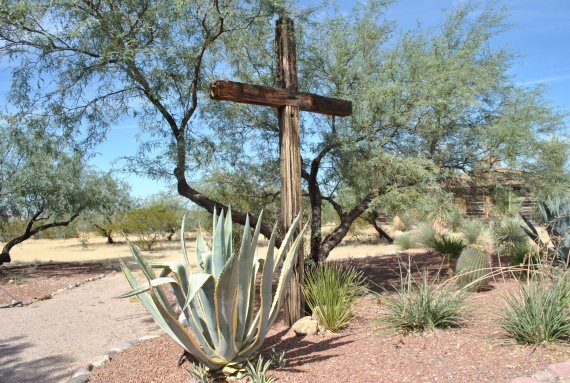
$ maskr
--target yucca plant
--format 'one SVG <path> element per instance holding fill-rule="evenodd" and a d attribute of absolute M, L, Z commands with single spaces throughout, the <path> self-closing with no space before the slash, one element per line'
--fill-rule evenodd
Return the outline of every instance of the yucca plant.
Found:
<path fill-rule="evenodd" d="M 528 244 L 528 238 L 523 228 L 525 224 L 523 220 L 516 216 L 505 216 L 495 224 L 494 233 L 497 246 L 500 252 L 510 254 L 513 249 L 523 245 Z"/>
<path fill-rule="evenodd" d="M 340 329 L 348 323 L 352 316 L 352 307 L 357 298 L 363 294 L 365 290 L 364 286 L 365 280 L 361 272 L 359 272 L 353 267 L 345 267 L 339 264 L 332 262 L 322 262 L 307 270 L 303 287 L 303 291 L 306 301 L 314 316 L 323 327 L 331 331 L 336 331 Z"/>
<path fill-rule="evenodd" d="M 408 232 L 404 233 L 402 233 L 394 237 L 394 245 L 395 245 L 402 250 L 407 250 L 415 247 L 416 246 L 415 239 L 416 241 L 415 236 Z"/>
<path fill-rule="evenodd" d="M 434 225 L 430 223 L 422 223 L 418 226 L 416 234 L 415 232 L 416 240 L 417 244 L 425 248 L 430 249 L 432 248 L 434 239 L 438 234 L 436 229 Z"/>
<path fill-rule="evenodd" d="M 185 350 L 211 371 L 229 374 L 241 369 L 246 361 L 252 358 L 262 344 L 269 329 L 277 315 L 291 276 L 297 252 L 305 229 L 293 240 L 293 234 L 298 226 L 299 215 L 294 221 L 279 250 L 275 252 L 276 231 L 272 232 L 265 260 L 255 256 L 261 224 L 261 215 L 252 237 L 249 227 L 249 217 L 246 221 L 239 251 L 234 252 L 232 248 L 232 226 L 231 211 L 224 217 L 223 211 L 219 217 L 214 212 L 212 246 L 208 249 L 200 231 L 196 239 L 196 257 L 198 271 L 192 273 L 183 235 L 181 239 L 183 261 L 147 263 L 135 246 L 131 245 L 131 251 L 147 281 L 140 283 L 125 264 L 120 265 L 132 289 L 122 297 L 136 296 L 158 324 L 169 335 Z M 164 289 L 165 284 L 170 287 L 182 310 L 183 321 L 179 320 L 166 297 Z M 282 268 L 274 296 L 272 292 L 272 285 L 281 264 Z M 256 276 L 259 272 L 261 276 L 259 298 L 256 297 Z M 255 310 L 256 299 L 260 302 L 259 309 Z M 184 233 L 184 221 L 180 233 Z M 160 268 L 158 275 L 153 271 Z M 180 322 L 187 322 L 186 326 Z"/>
<path fill-rule="evenodd" d="M 518 293 L 508 295 L 504 298 L 506 307 L 501 321 L 501 325 L 508 335 L 521 343 L 537 345 L 562 340 L 570 339 L 570 309 L 569 305 L 570 295 L 570 283 L 568 271 L 558 275 L 549 275 L 533 274 L 530 280 L 526 283 L 521 285 Z"/>
<path fill-rule="evenodd" d="M 468 245 L 484 245 L 485 229 L 485 224 L 480 220 L 469 220 L 462 223 L 460 231 L 467 246 Z"/>
<path fill-rule="evenodd" d="M 438 328 L 445 328 L 459 326 L 464 322 L 463 308 L 465 300 L 465 296 L 463 292 L 457 289 L 451 284 L 438 284 L 436 280 L 430 281 L 427 273 L 423 272 L 418 280 L 413 278 L 411 273 L 409 269 L 406 276 L 401 275 L 401 285 L 396 288 L 396 294 L 389 295 L 384 301 L 385 314 L 379 319 L 389 327 L 401 333 L 421 332 Z"/>

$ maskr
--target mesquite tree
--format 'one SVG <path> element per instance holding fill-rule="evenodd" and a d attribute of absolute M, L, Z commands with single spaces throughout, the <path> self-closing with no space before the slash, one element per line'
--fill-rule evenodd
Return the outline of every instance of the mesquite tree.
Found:
<path fill-rule="evenodd" d="M 447 15 L 440 29 L 418 29 L 402 33 L 384 16 L 385 2 L 372 0 L 347 15 L 321 11 L 311 20 L 311 12 L 289 12 L 296 22 L 300 90 L 353 101 L 353 118 L 304 117 L 302 132 L 303 180 L 311 215 L 311 253 L 314 260 L 323 260 L 347 233 L 353 221 L 368 210 L 382 209 L 405 193 L 440 190 L 440 185 L 461 173 L 473 174 L 486 170 L 480 167 L 482 158 L 500 158 L 516 169 L 531 170 L 543 159 L 559 164 L 565 163 L 567 143 L 549 141 L 550 136 L 559 134 L 565 127 L 563 119 L 545 102 L 539 89 L 518 88 L 508 75 L 511 57 L 507 50 L 493 48 L 492 40 L 502 29 L 503 13 L 488 7 L 480 11 L 464 3 Z M 215 206 L 233 202 L 198 186 L 197 177 L 216 170 L 228 174 L 244 174 L 242 170 L 252 166 L 265 170 L 254 199 L 264 198 L 268 205 L 278 189 L 274 176 L 279 137 L 275 112 L 268 108 L 208 101 L 207 86 L 211 79 L 222 78 L 263 85 L 275 86 L 273 33 L 275 15 L 291 7 L 276 1 L 223 2 L 215 0 L 181 1 L 140 1 L 18 0 L 0 5 L 0 54 L 14 59 L 12 101 L 22 110 L 46 116 L 63 131 L 74 132 L 81 125 L 88 144 L 103 137 L 106 130 L 124 116 L 139 118 L 140 128 L 151 137 L 128 163 L 130 170 L 153 177 L 175 178 L 179 194 L 212 212 Z M 338 224 L 328 236 L 321 235 L 321 214 L 326 203 L 338 214 Z M 234 209 L 233 220 L 243 224 L 246 216 Z M 239 190 L 240 177 L 227 177 L 223 182 L 237 181 L 234 190 Z M 262 233 L 268 237 L 271 226 L 262 226 Z M 560 186 L 568 180 L 562 173 Z"/>
<path fill-rule="evenodd" d="M 61 147 L 62 139 L 46 134 L 44 129 L 26 129 L 12 120 L 7 120 L 0 128 L 0 213 L 0 234 L 4 243 L 0 262 L 10 262 L 10 250 L 18 244 L 43 231 L 53 228 L 67 226 L 83 212 L 97 209 L 104 203 L 106 196 L 100 186 L 102 177 L 88 168 L 82 154 Z"/>

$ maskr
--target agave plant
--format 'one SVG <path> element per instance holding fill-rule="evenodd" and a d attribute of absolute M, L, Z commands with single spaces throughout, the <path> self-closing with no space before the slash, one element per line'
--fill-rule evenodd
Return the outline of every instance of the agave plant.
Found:
<path fill-rule="evenodd" d="M 552 242 L 558 260 L 568 264 L 570 251 L 570 201 L 559 197 L 550 198 L 545 201 L 539 201 L 538 204 L 541 214 L 546 224 L 546 230 Z M 524 231 L 533 241 L 539 245 L 543 245 L 537 231 L 528 218 L 521 214 L 521 216 L 527 225 L 528 228 L 523 227 Z"/>
<path fill-rule="evenodd" d="M 253 356 L 262 344 L 267 332 L 277 315 L 291 276 L 297 253 L 305 229 L 293 240 L 293 236 L 299 221 L 297 217 L 285 237 L 279 250 L 275 252 L 275 229 L 271 236 L 266 257 L 263 259 L 255 255 L 261 224 L 261 215 L 252 237 L 247 218 L 239 251 L 235 253 L 232 248 L 232 227 L 231 212 L 224 218 L 223 211 L 219 217 L 214 213 L 212 247 L 208 249 L 200 232 L 196 238 L 196 251 L 198 271 L 192 273 L 183 235 L 181 240 L 183 261 L 148 263 L 135 246 L 131 245 L 132 253 L 147 281 L 139 283 L 129 268 L 122 262 L 122 270 L 133 290 L 122 297 L 136 296 L 162 329 L 184 349 L 212 371 L 234 372 Z M 180 320 L 168 301 L 164 289 L 165 285 L 170 287 L 182 311 Z M 256 276 L 261 273 L 260 297 L 256 297 Z M 272 293 L 272 284 L 281 265 L 276 291 Z M 256 298 L 259 300 L 259 309 L 255 309 Z M 184 234 L 184 218 L 180 232 Z M 153 269 L 160 269 L 158 276 Z"/>

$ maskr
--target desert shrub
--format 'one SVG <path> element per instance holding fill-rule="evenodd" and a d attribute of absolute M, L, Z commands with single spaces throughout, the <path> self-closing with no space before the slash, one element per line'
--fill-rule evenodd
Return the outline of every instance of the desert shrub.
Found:
<path fill-rule="evenodd" d="M 351 318 L 353 305 L 356 299 L 363 294 L 365 280 L 361 273 L 352 267 L 345 267 L 337 263 L 331 262 L 323 262 L 308 269 L 305 276 L 305 281 L 303 289 L 307 304 L 311 310 L 314 316 L 323 327 L 331 331 L 335 331 L 346 325 Z"/>
<path fill-rule="evenodd" d="M 553 342 L 559 340 L 570 338 L 570 308 L 569 304 L 570 292 L 569 273 L 565 272 L 560 275 L 554 276 L 546 276 L 539 273 L 533 274 L 529 281 L 521 285 L 518 293 L 509 294 L 505 298 L 505 310 L 502 317 L 501 326 L 507 331 L 508 335 L 521 343 L 535 345 Z"/>
<path fill-rule="evenodd" d="M 523 228 L 525 224 L 521 218 L 517 216 L 505 216 L 495 223 L 494 230 L 495 241 L 497 248 L 501 253 L 505 253 L 510 255 L 512 250 L 522 245 L 528 244 L 529 239 Z"/>
<path fill-rule="evenodd" d="M 415 247 L 416 245 L 416 239 L 414 235 L 408 232 L 404 233 L 402 233 L 394 237 L 394 245 L 395 245 L 402 250 L 407 250 Z"/>
<path fill-rule="evenodd" d="M 120 222 L 122 222 L 122 231 L 127 236 L 134 235 L 137 239 L 134 243 L 145 250 L 151 250 L 164 238 L 172 235 L 176 231 L 182 217 L 180 212 L 166 205 L 160 203 L 156 203 L 151 205 L 130 210 L 121 217 Z"/>
<path fill-rule="evenodd" d="M 540 254 L 530 246 L 527 244 L 523 244 L 518 246 L 511 249 L 510 254 L 512 258 L 512 263 L 515 265 L 521 265 L 528 266 L 533 264 L 537 264 L 540 260 Z"/>
<path fill-rule="evenodd" d="M 425 248 L 431 249 L 433 245 L 433 241 L 437 234 L 436 229 L 433 224 L 427 223 L 421 223 L 418 228 L 415 234 L 417 244 Z"/>
<path fill-rule="evenodd" d="M 484 236 L 486 231 L 485 228 L 485 224 L 480 220 L 467 220 L 462 223 L 460 231 L 462 235 L 466 245 L 484 245 L 485 240 Z"/>
<path fill-rule="evenodd" d="M 463 321 L 464 293 L 449 284 L 438 284 L 436 280 L 430 280 L 427 273 L 422 273 L 418 281 L 409 272 L 406 277 L 401 277 L 401 285 L 396 290 L 396 294 L 388 297 L 384 302 L 386 313 L 379 318 L 383 323 L 401 333 L 420 332 L 437 328 L 445 328 L 459 326 Z"/>
<path fill-rule="evenodd" d="M 409 212 L 405 212 L 397 215 L 393 218 L 393 223 L 392 223 L 395 230 L 406 231 L 407 231 L 411 230 L 415 222 L 415 216 L 413 213 Z"/>

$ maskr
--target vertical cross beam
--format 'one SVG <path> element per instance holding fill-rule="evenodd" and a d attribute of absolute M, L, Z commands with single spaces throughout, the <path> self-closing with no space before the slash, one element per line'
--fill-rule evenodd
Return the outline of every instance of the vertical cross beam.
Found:
<path fill-rule="evenodd" d="M 301 210 L 301 168 L 299 107 L 286 105 L 278 108 L 280 140 L 281 206 L 281 227 L 282 233 L 287 232 L 293 220 Z M 295 39 L 293 22 L 290 18 L 282 17 L 276 21 L 277 86 L 297 93 L 298 88 Z M 284 320 L 286 325 L 290 326 L 304 315 L 304 301 L 301 289 L 304 265 L 303 256 L 303 249 L 301 245 L 298 253 L 296 262 L 291 279 L 290 287 L 286 295 L 284 309 Z"/>

